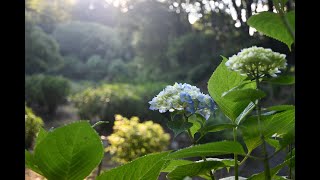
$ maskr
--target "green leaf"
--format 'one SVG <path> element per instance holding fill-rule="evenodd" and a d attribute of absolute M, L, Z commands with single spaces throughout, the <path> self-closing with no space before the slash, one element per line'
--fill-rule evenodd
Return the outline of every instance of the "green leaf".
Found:
<path fill-rule="evenodd" d="M 258 14 L 252 16 L 247 20 L 247 24 L 252 27 L 256 29 L 257 31 L 261 32 L 265 35 L 280 41 L 286 44 L 291 51 L 291 46 L 294 41 L 295 40 L 291 37 L 290 33 L 282 19 L 280 15 L 275 13 L 264 11 L 266 12 L 261 12 Z M 289 20 L 290 17 L 289 23 L 291 22 L 292 24 L 292 19 L 294 19 L 294 15 L 292 13 L 288 15 L 286 15 Z"/>
<path fill-rule="evenodd" d="M 295 29 L 295 11 L 293 10 L 291 11 L 286 13 L 285 16 L 287 19 L 290 26 L 294 31 Z"/>
<path fill-rule="evenodd" d="M 161 171 L 162 172 L 170 172 L 176 168 L 178 166 L 189 164 L 193 163 L 193 161 L 185 160 L 173 160 L 169 161 L 166 165 Z"/>
<path fill-rule="evenodd" d="M 255 107 L 255 103 L 251 102 L 250 102 L 246 108 L 241 113 L 236 119 L 235 123 L 238 125 L 248 116 L 246 115 L 249 115 Z"/>
<path fill-rule="evenodd" d="M 289 145 L 290 144 L 295 142 L 295 131 L 294 127 L 291 127 L 291 129 L 289 129 L 287 133 L 283 134 L 281 140 L 280 138 L 279 142 L 281 146 L 281 147 L 285 147 Z"/>
<path fill-rule="evenodd" d="M 295 120 L 295 110 L 293 109 L 288 109 L 290 110 L 283 111 L 275 114 L 269 115 L 261 116 L 261 120 L 262 133 L 264 134 L 265 138 L 268 138 L 275 134 L 280 135 L 282 135 L 286 133 L 293 128 L 294 128 Z M 243 133 L 244 140 L 247 146 L 248 150 L 249 151 L 251 151 L 255 148 L 261 144 L 260 134 L 259 129 L 259 125 L 258 120 L 256 116 L 252 116 L 242 123 L 240 127 Z"/>
<path fill-rule="evenodd" d="M 294 110 L 295 106 L 293 105 L 279 105 L 275 106 L 272 106 L 267 108 L 267 110 L 280 112 L 281 111 L 290 110 Z"/>
<path fill-rule="evenodd" d="M 219 167 L 225 167 L 225 165 L 223 162 L 215 161 L 207 161 L 203 162 L 196 162 L 189 164 L 176 167 L 172 172 L 168 173 L 168 175 L 167 176 L 169 180 L 180 180 L 187 176 L 192 177 L 200 175 L 204 175 L 209 174 L 209 170 L 210 172 L 212 169 L 216 169 Z"/>
<path fill-rule="evenodd" d="M 43 174 L 37 166 L 34 161 L 34 157 L 33 156 L 29 151 L 25 150 L 25 163 L 26 167 L 41 175 L 43 175 Z"/>
<path fill-rule="evenodd" d="M 132 180 L 157 180 L 161 170 L 164 164 L 168 162 L 168 160 L 166 160 L 162 159 L 170 153 L 168 152 L 163 152 L 161 153 L 155 153 L 146 155 L 142 157 L 136 159 L 128 163 L 102 173 L 101 175 L 97 177 L 97 180 L 111 180 L 128 179 L 128 178 Z"/>
<path fill-rule="evenodd" d="M 176 159 L 192 157 L 212 156 L 236 153 L 240 155 L 245 155 L 245 153 L 241 144 L 237 142 L 231 141 L 222 141 L 218 142 L 214 142 L 205 144 L 197 145 L 182 149 L 172 153 L 167 156 L 166 159 Z"/>
<path fill-rule="evenodd" d="M 221 131 L 227 129 L 231 129 L 237 127 L 236 125 L 232 124 L 216 124 L 214 125 L 204 126 L 203 129 L 200 130 L 205 133 L 208 132 L 216 132 Z"/>
<path fill-rule="evenodd" d="M 273 168 L 270 169 L 270 174 L 272 179 L 275 179 L 272 177 L 276 176 L 276 175 L 284 166 L 288 165 L 289 162 L 290 164 L 290 159 L 293 158 L 294 158 L 294 156 L 286 160 L 282 163 Z M 255 174 L 248 178 L 247 180 L 264 180 L 265 178 L 264 170 L 263 172 Z"/>
<path fill-rule="evenodd" d="M 279 176 L 275 175 L 274 177 L 273 175 L 273 180 L 288 180 L 288 179 L 282 176 Z"/>
<path fill-rule="evenodd" d="M 34 162 L 47 179 L 60 179 L 62 180 L 67 179 L 69 180 L 76 179 L 74 180 L 83 179 L 88 176 L 95 167 L 100 163 L 104 153 L 103 146 L 99 136 L 87 121 L 80 121 L 58 128 L 57 128 L 47 134 L 47 136 L 42 139 L 34 150 Z"/>
<path fill-rule="evenodd" d="M 237 90 L 229 91 L 229 92 L 222 95 L 222 97 L 235 102 L 244 101 L 249 100 L 253 102 L 258 99 L 260 99 L 266 96 L 266 95 L 263 91 L 256 89 L 240 89 L 242 90 Z"/>
<path fill-rule="evenodd" d="M 271 83 L 271 84 L 286 85 L 290 85 L 295 84 L 295 76 L 283 75 L 281 75 L 281 76 L 273 78 L 264 78 L 262 82 Z"/>
<path fill-rule="evenodd" d="M 48 132 L 41 127 L 37 136 L 36 140 L 35 149 L 39 143 L 48 135 Z"/>
<path fill-rule="evenodd" d="M 194 123 L 186 122 L 185 122 L 183 118 L 178 118 L 180 119 L 176 119 L 172 121 L 168 121 L 167 125 L 169 129 L 170 128 L 174 133 L 174 137 L 175 137 L 181 133 L 187 130 L 194 125 L 192 124 Z"/>
<path fill-rule="evenodd" d="M 193 124 L 191 128 L 190 129 L 191 134 L 194 139 L 194 136 L 197 131 L 198 133 L 199 128 L 200 130 L 203 124 L 202 120 L 197 118 L 200 118 L 196 116 L 198 115 L 194 114 L 188 118 L 188 122 L 192 123 Z"/>
<path fill-rule="evenodd" d="M 97 122 L 93 125 L 92 126 L 93 128 L 97 126 L 102 124 L 106 124 L 110 122 L 108 121 L 99 121 Z"/>
<path fill-rule="evenodd" d="M 211 96 L 217 104 L 221 110 L 227 117 L 233 121 L 235 121 L 237 118 L 243 111 L 248 105 L 250 102 L 250 100 L 246 100 L 239 102 L 234 102 L 228 99 L 222 97 L 222 94 L 237 86 L 240 89 L 253 88 L 255 90 L 256 86 L 254 82 L 248 83 L 243 83 L 245 82 L 247 77 L 245 76 L 241 76 L 238 72 L 230 71 L 225 64 L 228 58 L 222 57 L 223 59 L 219 66 L 216 69 L 213 73 L 208 82 L 208 89 Z M 242 86 L 240 88 L 239 85 L 240 85 Z"/>

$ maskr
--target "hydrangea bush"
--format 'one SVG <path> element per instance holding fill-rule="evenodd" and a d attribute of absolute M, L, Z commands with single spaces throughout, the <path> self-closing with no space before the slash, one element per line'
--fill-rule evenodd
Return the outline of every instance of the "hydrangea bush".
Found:
<path fill-rule="evenodd" d="M 140 122 L 138 117 L 134 116 L 129 119 L 118 114 L 115 116 L 115 120 L 113 128 L 114 132 L 110 136 L 106 137 L 110 145 L 106 149 L 106 151 L 110 152 L 113 161 L 123 164 L 133 160 L 137 158 L 150 153 L 159 152 L 166 150 L 169 144 L 170 136 L 167 132 L 166 134 L 163 129 L 160 125 L 149 120 L 142 123 Z"/>
<path fill-rule="evenodd" d="M 175 83 L 173 86 L 169 85 L 149 102 L 151 110 L 157 110 L 161 113 L 169 113 L 171 117 L 167 121 L 167 126 L 177 134 L 184 133 L 189 135 L 192 146 L 175 151 L 169 150 L 150 154 L 134 159 L 128 155 L 130 161 L 118 167 L 107 170 L 98 176 L 96 180 L 111 180 L 122 179 L 139 180 L 143 179 L 156 180 L 161 172 L 166 174 L 167 179 L 172 180 L 190 179 L 192 177 L 215 180 L 219 171 L 231 168 L 235 171 L 220 179 L 272 180 L 277 179 L 295 179 L 295 130 L 295 106 L 288 104 L 280 104 L 263 108 L 260 101 L 268 95 L 260 89 L 261 83 L 266 83 L 282 85 L 294 85 L 294 76 L 282 75 L 281 70 L 287 68 L 286 60 L 284 55 L 262 47 L 253 47 L 243 50 L 228 59 L 224 57 L 221 63 L 214 71 L 208 82 L 209 95 L 202 94 L 197 87 L 187 84 Z M 98 124 L 90 125 L 88 121 L 79 121 L 60 127 L 48 132 L 40 129 L 33 152 L 25 151 L 26 163 L 27 167 L 49 179 L 85 179 L 102 160 L 104 151 L 101 140 L 94 129 Z M 266 12 L 251 16 L 248 20 L 249 25 L 266 34 L 287 44 L 289 48 L 294 41 L 294 26 L 290 26 L 294 20 L 294 13 L 285 11 L 284 5 L 286 1 L 274 1 L 277 13 Z M 137 117 L 127 120 L 122 117 L 118 116 L 119 120 L 115 127 L 123 130 L 116 132 L 122 137 L 110 136 L 109 140 L 118 147 L 108 147 L 109 151 L 116 152 L 115 148 L 122 148 L 122 145 L 129 144 L 130 148 L 120 151 L 124 153 L 134 152 L 131 141 L 135 144 L 140 143 L 122 138 L 132 133 L 142 139 L 147 138 L 148 142 L 143 146 L 145 150 L 138 148 L 138 154 L 143 152 L 157 140 L 159 136 L 155 134 L 150 135 L 145 128 L 149 122 L 144 125 L 139 125 Z M 245 178 L 239 171 L 239 167 L 245 163 L 248 158 L 264 164 L 264 170 Z M 234 139 L 199 144 L 199 140 L 209 133 L 214 133 L 222 130 L 232 132 Z M 208 119 L 215 109 L 219 109 L 229 119 L 229 123 L 211 123 Z M 288 153 L 284 160 L 271 168 L 269 164 L 270 159 L 276 157 L 279 152 Z M 261 148 L 262 152 L 258 156 L 250 154 L 257 148 Z M 278 172 L 286 166 L 290 170 L 284 175 Z M 160 146 L 165 147 L 169 137 L 165 137 Z M 232 159 L 221 159 L 222 155 L 233 155 Z M 278 23 L 280 30 L 274 29 L 272 22 Z M 272 147 L 274 151 L 266 151 L 267 144 Z M 159 125 L 155 131 L 160 132 Z M 164 150 L 157 146 L 159 150 Z"/>
<path fill-rule="evenodd" d="M 32 146 L 34 142 L 34 140 L 40 129 L 43 125 L 43 121 L 41 117 L 36 116 L 32 110 L 32 109 L 26 106 L 25 107 L 25 146 L 27 149 L 32 148 Z"/>

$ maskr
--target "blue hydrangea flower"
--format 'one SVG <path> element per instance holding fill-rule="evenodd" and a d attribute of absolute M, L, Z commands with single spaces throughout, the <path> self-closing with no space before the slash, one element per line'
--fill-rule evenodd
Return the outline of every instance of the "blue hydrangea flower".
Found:
<path fill-rule="evenodd" d="M 208 95 L 201 92 L 200 93 L 200 89 L 195 86 L 191 86 L 190 84 L 175 83 L 173 86 L 169 85 L 150 101 L 149 102 L 150 106 L 149 110 L 159 110 L 160 113 L 164 113 L 168 111 L 171 112 L 184 110 L 192 114 L 197 113 L 202 115 L 206 119 L 210 118 L 211 113 L 215 108 L 215 104 L 212 98 Z"/>

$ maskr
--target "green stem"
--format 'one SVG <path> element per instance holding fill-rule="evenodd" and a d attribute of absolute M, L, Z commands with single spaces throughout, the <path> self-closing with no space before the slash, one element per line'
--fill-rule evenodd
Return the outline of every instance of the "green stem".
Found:
<path fill-rule="evenodd" d="M 196 145 L 197 141 L 196 142 L 194 138 L 193 138 L 191 133 L 190 128 L 188 128 L 187 133 L 189 137 L 191 142 L 192 142 L 193 145 Z M 211 179 L 211 180 L 215 180 L 215 178 L 211 170 L 209 170 L 210 175 Z M 186 116 L 186 114 L 184 114 L 185 123 L 186 122 L 188 122 L 188 117 L 189 117 L 191 116 Z M 202 157 L 203 161 L 206 162 L 207 161 L 205 157 L 203 155 Z"/>
<path fill-rule="evenodd" d="M 234 176 L 235 176 L 235 180 L 238 180 L 239 179 L 239 175 L 238 168 L 239 170 L 238 165 L 238 157 L 237 153 L 234 153 L 234 157 L 235 163 L 234 167 L 235 171 Z M 236 128 L 233 128 L 233 134 L 234 140 L 236 143 L 237 139 L 237 132 Z"/>
<path fill-rule="evenodd" d="M 256 102 L 256 111 L 258 120 L 258 124 L 260 132 L 260 137 L 262 141 L 262 149 L 264 158 L 265 180 L 271 180 L 270 169 L 268 159 L 268 155 L 266 147 L 266 142 L 264 136 L 262 132 L 261 119 L 260 121 L 261 115 L 261 109 L 260 104 L 258 99 Z M 256 88 L 259 89 L 260 85 L 259 78 L 258 74 L 255 79 L 256 81 Z"/>
<path fill-rule="evenodd" d="M 239 164 L 240 167 L 249 157 L 251 153 L 251 152 L 250 150 L 247 154 L 242 160 Z"/>
<path fill-rule="evenodd" d="M 291 169 L 292 165 L 292 159 L 290 159 L 289 172 L 289 174 L 288 178 L 291 179 L 292 179 L 292 167 Z M 292 157 L 292 144 L 289 144 L 290 157 Z"/>

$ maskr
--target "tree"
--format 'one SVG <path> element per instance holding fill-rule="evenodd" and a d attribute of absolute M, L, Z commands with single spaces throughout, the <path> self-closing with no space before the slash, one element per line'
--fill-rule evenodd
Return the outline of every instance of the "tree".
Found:
<path fill-rule="evenodd" d="M 50 36 L 44 32 L 41 28 L 37 26 L 32 22 L 31 18 L 27 13 L 25 24 L 25 70 L 26 74 L 45 73 L 52 73 L 56 71 L 63 66 L 63 60 L 60 54 L 59 50 L 59 46 L 55 39 Z"/>

